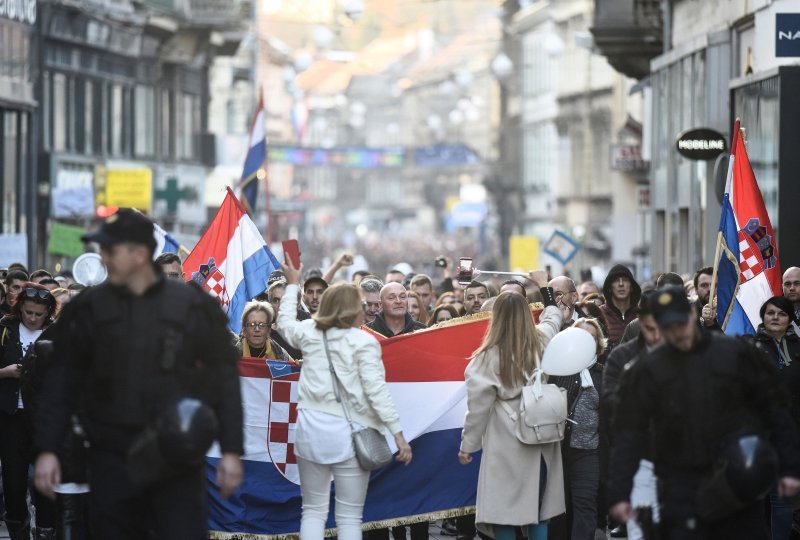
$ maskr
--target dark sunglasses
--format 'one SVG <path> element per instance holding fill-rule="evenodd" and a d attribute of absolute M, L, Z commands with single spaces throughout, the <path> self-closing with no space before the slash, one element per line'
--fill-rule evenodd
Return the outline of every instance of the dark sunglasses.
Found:
<path fill-rule="evenodd" d="M 29 287 L 25 289 L 24 293 L 27 298 L 35 299 L 37 296 L 43 300 L 47 300 L 51 295 L 50 291 L 45 289 L 40 289 Z"/>

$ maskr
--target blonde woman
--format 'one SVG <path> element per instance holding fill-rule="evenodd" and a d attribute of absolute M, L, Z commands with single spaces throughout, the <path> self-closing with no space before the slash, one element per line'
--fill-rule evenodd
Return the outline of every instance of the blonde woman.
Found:
<path fill-rule="evenodd" d="M 483 342 L 466 369 L 465 376 L 467 388 L 468 409 L 465 419 L 459 461 L 463 464 L 471 463 L 473 452 L 483 449 L 477 489 L 476 524 L 479 530 L 500 540 L 515 540 L 515 527 L 527 527 L 529 540 L 545 540 L 547 536 L 547 520 L 565 512 L 560 442 L 531 446 L 521 443 L 515 435 L 515 423 L 500 404 L 503 400 L 514 410 L 518 410 L 521 391 L 539 367 L 544 346 L 560 330 L 562 315 L 553 298 L 552 288 L 542 287 L 545 305 L 538 328 L 534 323 L 530 308 L 524 296 L 514 292 L 500 293 L 493 307 L 491 323 Z"/>
<path fill-rule="evenodd" d="M 271 304 L 259 301 L 250 301 L 245 306 L 241 319 L 241 332 L 235 344 L 241 356 L 246 357 L 260 358 L 284 361 L 291 361 L 290 355 L 271 337 L 272 324 L 275 318 Z"/>
<path fill-rule="evenodd" d="M 422 305 L 421 297 L 415 291 L 407 291 L 407 298 L 408 312 L 412 317 L 413 319 L 427 326 L 429 319 L 429 315 L 426 309 Z"/>
<path fill-rule="evenodd" d="M 328 513 L 331 478 L 335 484 L 337 536 L 343 540 L 360 540 L 363 509 L 370 473 L 361 469 L 355 456 L 351 438 L 351 427 L 345 418 L 342 403 L 337 401 L 333 385 L 339 383 L 339 392 L 357 429 L 368 427 L 380 430 L 385 428 L 392 434 L 399 450 L 396 460 L 408 464 L 412 458 L 411 448 L 405 440 L 393 402 L 386 386 L 380 345 L 372 335 L 360 329 L 365 317 L 359 290 L 355 285 L 343 283 L 332 285 L 322 295 L 319 307 L 311 320 L 296 321 L 298 290 L 301 269 L 294 268 L 288 260 L 282 267 L 288 283 L 278 311 L 278 331 L 291 346 L 302 350 L 304 361 L 299 383 L 295 449 L 301 481 L 302 509 L 300 540 L 322 540 Z M 332 376 L 325 344 L 326 339 L 336 377 Z"/>

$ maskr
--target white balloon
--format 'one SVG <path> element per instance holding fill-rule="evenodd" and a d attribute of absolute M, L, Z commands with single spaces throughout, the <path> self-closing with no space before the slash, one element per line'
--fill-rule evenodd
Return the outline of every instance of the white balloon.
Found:
<path fill-rule="evenodd" d="M 587 330 L 572 327 L 562 331 L 552 338 L 544 351 L 541 366 L 543 372 L 549 375 L 558 376 L 567 376 L 576 374 L 592 365 L 596 355 L 596 343 L 594 338 Z"/>

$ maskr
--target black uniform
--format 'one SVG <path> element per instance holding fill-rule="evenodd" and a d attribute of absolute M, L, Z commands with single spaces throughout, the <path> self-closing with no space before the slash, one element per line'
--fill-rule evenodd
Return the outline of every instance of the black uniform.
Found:
<path fill-rule="evenodd" d="M 699 340 L 689 352 L 681 352 L 665 343 L 640 360 L 623 374 L 615 425 L 615 442 L 612 454 L 609 484 L 609 506 L 629 499 L 633 478 L 644 450 L 648 448 L 648 427 L 652 424 L 655 471 L 659 481 L 659 500 L 662 506 L 662 528 L 665 539 L 731 539 L 754 540 L 767 537 L 762 500 L 720 522 L 708 523 L 697 517 L 696 502 L 698 486 L 711 469 L 722 443 L 731 435 L 746 433 L 768 434 L 781 460 L 781 476 L 799 477 L 798 436 L 785 402 L 776 395 L 775 372 L 745 341 L 702 329 Z"/>
<path fill-rule="evenodd" d="M 55 334 L 55 363 L 47 375 L 35 433 L 39 452 L 58 452 L 67 430 L 71 411 L 79 407 L 85 415 L 83 422 L 91 447 L 89 472 L 91 485 L 90 510 L 94 538 L 144 538 L 149 523 L 162 539 L 207 538 L 206 509 L 206 485 L 202 466 L 189 466 L 152 488 L 136 488 L 126 468 L 126 454 L 146 426 L 151 425 L 166 403 L 182 397 L 197 397 L 213 408 L 219 421 L 218 439 L 223 453 L 243 453 L 242 408 L 236 363 L 238 355 L 229 338 L 225 316 L 215 301 L 197 287 L 165 279 L 159 271 L 156 282 L 138 297 L 125 288 L 106 283 L 86 290 L 65 307 Z"/>

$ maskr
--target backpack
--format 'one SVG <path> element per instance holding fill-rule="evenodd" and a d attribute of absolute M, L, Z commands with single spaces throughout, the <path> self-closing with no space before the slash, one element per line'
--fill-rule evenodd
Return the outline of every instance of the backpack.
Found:
<path fill-rule="evenodd" d="M 566 390 L 553 384 L 542 384 L 541 379 L 542 373 L 538 368 L 521 391 L 519 410 L 515 411 L 503 400 L 498 401 L 509 416 L 515 423 L 515 433 L 518 440 L 524 444 L 547 444 L 563 440 L 568 414 L 568 403 Z"/>

